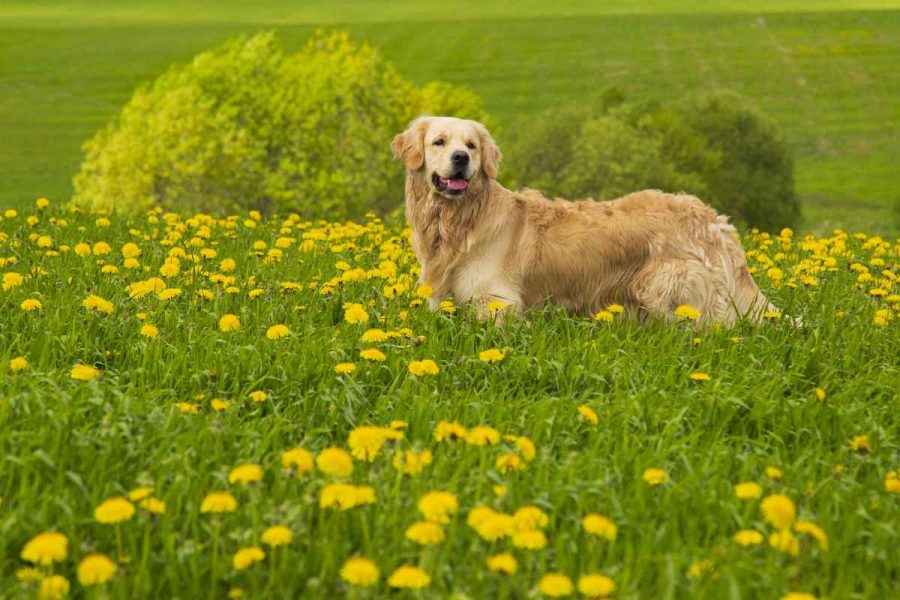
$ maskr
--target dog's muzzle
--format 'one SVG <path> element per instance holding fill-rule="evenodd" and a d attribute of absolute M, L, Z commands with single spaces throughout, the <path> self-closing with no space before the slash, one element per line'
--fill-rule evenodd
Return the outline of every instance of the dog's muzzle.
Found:
<path fill-rule="evenodd" d="M 453 196 L 462 194 L 467 190 L 469 183 L 461 171 L 448 178 L 439 176 L 436 172 L 432 174 L 432 182 L 435 188 L 439 192 Z"/>

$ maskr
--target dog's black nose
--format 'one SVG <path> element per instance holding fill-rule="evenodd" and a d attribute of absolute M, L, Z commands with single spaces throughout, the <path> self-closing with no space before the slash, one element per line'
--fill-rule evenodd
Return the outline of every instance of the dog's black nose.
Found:
<path fill-rule="evenodd" d="M 464 151 L 454 151 L 451 156 L 452 162 L 456 165 L 463 166 L 468 164 L 470 158 L 468 153 Z"/>

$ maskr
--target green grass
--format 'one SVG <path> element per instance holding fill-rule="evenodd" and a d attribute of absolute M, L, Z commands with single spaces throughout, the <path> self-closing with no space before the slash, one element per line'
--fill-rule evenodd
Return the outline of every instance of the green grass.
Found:
<path fill-rule="evenodd" d="M 790 591 L 807 591 L 821 598 L 888 598 L 895 591 L 899 561 L 900 495 L 885 491 L 885 476 L 898 466 L 898 357 L 897 246 L 847 235 L 818 240 L 747 238 L 758 280 L 771 299 L 788 313 L 804 315 L 802 329 L 777 320 L 725 330 L 694 330 L 689 322 L 641 324 L 619 318 L 610 324 L 538 311 L 501 327 L 475 320 L 464 306 L 454 316 L 417 307 L 412 286 L 390 300 L 383 287 L 415 280 L 415 262 L 406 240 L 377 222 L 358 227 L 273 221 L 257 225 L 172 218 L 98 226 L 95 216 L 53 210 L 26 210 L 0 222 L 0 269 L 7 287 L 0 292 L 0 597 L 33 597 L 34 584 L 16 582 L 13 573 L 27 564 L 18 557 L 29 538 L 45 530 L 58 530 L 70 538 L 68 557 L 53 569 L 71 580 L 75 597 L 144 598 L 224 598 L 230 588 L 243 588 L 251 598 L 339 598 L 350 591 L 337 575 L 346 558 L 359 554 L 375 559 L 383 575 L 378 586 L 352 597 L 385 597 L 387 575 L 403 563 L 421 564 L 433 581 L 419 597 L 529 597 L 542 574 L 556 570 L 573 577 L 599 571 L 615 579 L 618 598 L 778 598 Z M 357 460 L 351 481 L 374 487 L 376 503 L 344 512 L 318 508 L 319 491 L 334 479 L 320 472 L 299 479 L 281 466 L 281 452 L 299 445 L 317 453 L 329 445 L 346 446 L 348 433 L 360 424 L 386 425 L 396 419 L 408 422 L 405 439 L 387 443 L 372 463 Z M 743 549 L 731 540 L 740 528 L 771 534 L 757 501 L 736 499 L 733 485 L 756 480 L 767 494 L 784 493 L 795 501 L 799 518 L 816 522 L 827 534 L 827 552 L 802 534 L 797 558 L 763 545 Z M 538 505 L 548 516 L 546 549 L 517 550 L 508 538 L 486 543 L 465 523 L 470 510 L 481 503 L 511 513 L 523 505 Z M 442 419 L 533 439 L 538 455 L 519 472 L 500 473 L 494 461 L 515 448 L 435 442 L 432 431 Z M 430 490 L 445 490 L 457 496 L 460 508 L 446 526 L 446 542 L 423 549 L 403 537 L 406 528 L 418 519 L 417 500 Z M 163 516 L 138 515 L 118 526 L 96 523 L 93 510 L 106 498 L 149 484 L 167 507 Z M 199 253 L 204 248 L 217 252 L 191 269 L 187 259 L 165 285 L 184 291 L 175 299 L 130 298 L 126 286 L 158 274 L 167 255 Z M 261 531 L 277 522 L 291 528 L 295 540 L 244 572 L 231 568 L 232 553 L 260 542 Z M 85 592 L 75 581 L 77 563 L 89 552 L 104 552 L 120 564 L 106 596 Z M 390 464 L 395 449 L 431 450 L 434 462 L 416 477 L 401 476 Z M 219 518 L 199 513 L 202 498 L 212 490 L 230 490 L 240 503 L 237 511 Z M 335 285 L 331 295 L 318 290 L 343 273 L 337 263 L 377 270 L 384 259 L 394 261 L 398 271 L 375 271 L 372 278 Z M 590 538 L 579 524 L 588 512 L 603 513 L 619 526 L 615 542 Z M 506 549 L 517 557 L 520 570 L 510 578 L 487 572 L 485 557 Z M 262 482 L 248 486 L 227 483 L 230 469 L 249 460 L 265 469 Z M 370 345 L 359 339 L 367 327 L 410 328 L 413 336 Z M 260 239 L 271 249 L 280 235 L 296 238 L 279 261 L 267 261 L 251 246 Z M 366 325 L 344 322 L 343 303 L 361 302 L 371 318 Z M 73 381 L 69 371 L 76 363 L 94 364 L 103 374 L 91 383 Z M 410 360 L 435 359 L 439 374 L 418 378 L 407 372 Z M 90 293 L 113 302 L 113 314 L 92 313 L 81 305 Z M 120 248 L 129 241 L 142 248 L 138 268 L 126 269 Z M 651 466 L 667 470 L 669 482 L 652 488 L 641 476 Z M 78 255 L 76 245 L 103 241 L 113 249 L 109 254 Z M 235 259 L 234 281 L 212 282 L 224 258 Z M 715 571 L 697 580 L 686 576 L 691 564 L 709 559 Z M 240 315 L 242 329 L 225 333 L 216 326 L 225 313 Z M 371 345 L 383 349 L 387 361 L 367 364 L 358 353 Z M 764 256 L 785 272 L 784 286 L 772 286 Z M 277 342 L 266 338 L 266 329 L 283 322 L 293 333 Z M 493 365 L 479 361 L 479 351 L 502 348 L 506 358 Z M 847 441 L 868 434 L 872 452 L 853 452 Z M 160 329 L 155 341 L 140 336 L 141 318 Z M 335 376 L 334 365 L 346 361 L 358 364 L 351 376 Z M 18 307 L 26 298 L 39 298 L 43 308 L 27 313 Z M 600 415 L 595 426 L 578 413 L 583 403 Z M 8 361 L 24 355 L 29 366 L 13 373 Z M 184 414 L 176 407 L 181 401 L 197 405 L 199 414 Z M 895 295 L 881 300 L 867 292 L 878 285 Z M 40 236 L 50 236 L 55 253 L 39 250 Z M 799 269 L 814 276 L 814 287 L 798 283 Z M 694 382 L 688 376 L 697 370 L 710 374 L 710 382 Z M 213 397 L 232 403 L 224 412 L 211 409 Z M 255 389 L 270 394 L 263 403 L 247 397 Z M 763 474 L 772 465 L 784 471 L 781 480 Z M 298 283 L 296 291 L 283 291 L 283 281 Z M 196 295 L 202 288 L 214 292 L 208 301 Z M 497 484 L 508 488 L 501 499 L 492 490 Z M 11 271 L 27 277 L 16 287 Z"/>
<path fill-rule="evenodd" d="M 900 180 L 895 164 L 900 148 L 897 135 L 899 82 L 895 66 L 900 60 L 900 14 L 894 1 L 793 3 L 776 0 L 752 4 L 735 0 L 690 6 L 670 0 L 636 4 L 626 2 L 516 3 L 515 10 L 500 2 L 467 2 L 454 5 L 398 2 L 289 3 L 201 2 L 188 5 L 144 2 L 11 2 L 0 7 L 0 56 L 4 57 L 0 88 L 0 205 L 20 206 L 41 195 L 63 200 L 71 194 L 70 180 L 80 160 L 80 144 L 117 112 L 139 83 L 152 80 L 171 63 L 181 61 L 238 33 L 278 28 L 290 50 L 299 47 L 318 25 L 348 28 L 356 38 L 371 41 L 413 81 L 444 80 L 474 88 L 500 124 L 499 142 L 543 108 L 587 99 L 610 84 L 620 86 L 632 97 L 665 99 L 710 86 L 731 88 L 749 96 L 785 130 L 797 159 L 797 187 L 806 202 L 806 228 L 825 232 L 835 225 L 893 234 L 899 229 L 895 218 Z"/>

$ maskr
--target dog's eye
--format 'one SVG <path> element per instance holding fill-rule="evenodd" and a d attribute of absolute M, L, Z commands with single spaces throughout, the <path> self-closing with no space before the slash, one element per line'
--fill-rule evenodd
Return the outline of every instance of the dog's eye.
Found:
<path fill-rule="evenodd" d="M 438 146 L 443 146 L 445 143 L 443 139 L 438 139 L 433 142 L 433 145 Z"/>
<path fill-rule="evenodd" d="M 471 142 L 467 142 L 466 146 L 470 149 L 473 150 L 476 148 L 475 144 Z"/>

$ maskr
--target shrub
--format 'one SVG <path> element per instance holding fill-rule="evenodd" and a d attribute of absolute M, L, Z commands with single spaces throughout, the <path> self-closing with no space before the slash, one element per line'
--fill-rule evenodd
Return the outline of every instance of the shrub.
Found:
<path fill-rule="evenodd" d="M 667 108 L 655 103 L 627 103 L 619 90 L 609 90 L 593 102 L 551 110 L 526 127 L 517 128 L 520 133 L 507 152 L 510 166 L 508 173 L 515 184 L 533 187 L 545 193 L 569 198 L 590 197 L 606 199 L 647 188 L 689 192 L 733 217 L 740 224 L 772 229 L 795 224 L 799 216 L 799 208 L 793 189 L 793 166 L 784 141 L 773 125 L 747 106 L 738 96 L 725 92 L 713 92 L 687 98 Z"/>
<path fill-rule="evenodd" d="M 369 46 L 352 44 L 345 33 L 318 34 L 299 53 L 285 56 L 274 33 L 262 33 L 233 40 L 217 49 L 200 54 L 187 65 L 174 67 L 148 86 L 139 88 L 118 116 L 84 145 L 85 159 L 74 180 L 76 205 L 129 212 L 146 210 L 154 206 L 223 213 L 252 208 L 270 212 L 297 211 L 311 217 L 343 218 L 396 203 L 402 198 L 402 174 L 388 146 L 392 136 L 418 114 L 429 112 L 484 119 L 479 98 L 471 92 L 441 84 L 429 84 L 420 90 L 409 84 Z"/>

